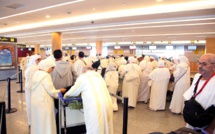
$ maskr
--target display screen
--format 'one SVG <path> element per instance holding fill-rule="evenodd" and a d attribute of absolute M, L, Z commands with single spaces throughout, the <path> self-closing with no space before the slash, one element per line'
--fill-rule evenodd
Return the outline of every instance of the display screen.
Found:
<path fill-rule="evenodd" d="M 129 49 L 136 49 L 136 46 L 129 46 Z"/>
<path fill-rule="evenodd" d="M 149 50 L 155 50 L 156 48 L 156 46 L 149 46 Z"/>
<path fill-rule="evenodd" d="M 69 50 L 69 47 L 67 46 L 63 49 L 68 50 Z"/>
<path fill-rule="evenodd" d="M 120 49 L 120 46 L 114 46 L 114 49 Z"/>
<path fill-rule="evenodd" d="M 77 50 L 77 47 L 72 47 L 72 50 Z"/>
<path fill-rule="evenodd" d="M 166 50 L 173 50 L 173 46 L 166 46 Z"/>
<path fill-rule="evenodd" d="M 87 50 L 91 50 L 93 48 L 91 46 L 87 46 L 86 48 Z"/>
<path fill-rule="evenodd" d="M 188 46 L 188 50 L 196 50 L 198 48 L 195 46 Z"/>

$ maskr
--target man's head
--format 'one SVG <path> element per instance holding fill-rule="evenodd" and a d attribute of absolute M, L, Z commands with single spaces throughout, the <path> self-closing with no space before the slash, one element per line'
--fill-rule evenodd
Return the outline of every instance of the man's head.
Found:
<path fill-rule="evenodd" d="M 84 56 L 84 52 L 80 51 L 78 54 L 79 58 L 83 58 Z"/>
<path fill-rule="evenodd" d="M 198 64 L 199 72 L 199 73 L 203 75 L 203 77 L 205 76 L 209 76 L 213 74 L 215 70 L 215 54 L 209 53 L 207 54 L 206 54 L 200 57 Z"/>
<path fill-rule="evenodd" d="M 62 51 L 59 49 L 58 49 L 54 51 L 53 54 L 55 59 L 58 60 L 62 58 Z"/>

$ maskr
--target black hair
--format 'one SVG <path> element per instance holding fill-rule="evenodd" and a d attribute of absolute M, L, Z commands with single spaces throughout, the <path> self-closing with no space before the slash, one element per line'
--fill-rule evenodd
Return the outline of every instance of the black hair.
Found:
<path fill-rule="evenodd" d="M 53 54 L 55 59 L 56 59 L 62 58 L 62 51 L 59 49 L 58 49 L 54 51 Z"/>
<path fill-rule="evenodd" d="M 84 52 L 80 51 L 78 54 L 79 57 L 82 58 L 84 57 Z"/>
<path fill-rule="evenodd" d="M 73 60 L 75 60 L 76 56 L 75 55 L 71 55 L 70 59 Z"/>

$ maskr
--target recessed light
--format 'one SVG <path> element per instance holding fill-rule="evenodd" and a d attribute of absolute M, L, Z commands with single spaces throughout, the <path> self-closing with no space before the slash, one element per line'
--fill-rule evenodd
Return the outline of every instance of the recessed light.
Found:
<path fill-rule="evenodd" d="M 92 10 L 97 10 L 94 8 L 92 8 Z"/>
<path fill-rule="evenodd" d="M 157 0 L 157 2 L 162 2 L 164 0 Z"/>
<path fill-rule="evenodd" d="M 48 15 L 46 15 L 46 18 L 50 18 L 50 16 Z"/>

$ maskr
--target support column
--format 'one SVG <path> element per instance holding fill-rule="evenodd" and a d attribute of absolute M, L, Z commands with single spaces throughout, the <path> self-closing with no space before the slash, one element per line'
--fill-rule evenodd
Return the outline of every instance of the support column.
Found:
<path fill-rule="evenodd" d="M 205 52 L 206 53 L 211 53 L 215 54 L 215 38 L 206 38 Z"/>
<path fill-rule="evenodd" d="M 34 54 L 40 54 L 40 45 L 39 44 L 35 44 L 34 47 Z"/>
<path fill-rule="evenodd" d="M 52 52 L 57 49 L 63 50 L 62 49 L 62 37 L 61 32 L 53 32 L 52 35 Z"/>
<path fill-rule="evenodd" d="M 98 54 L 102 55 L 102 43 L 104 42 L 100 41 L 96 41 L 96 52 L 97 56 Z"/>

